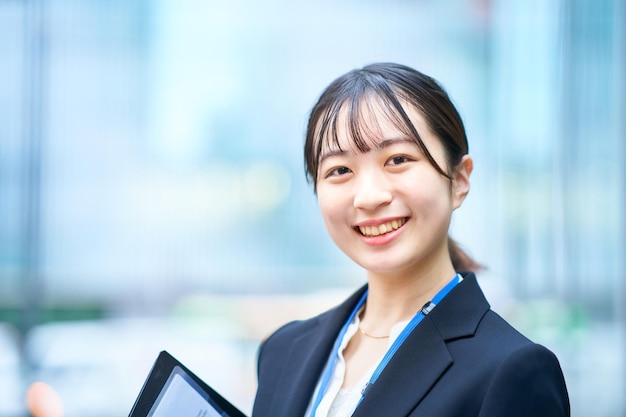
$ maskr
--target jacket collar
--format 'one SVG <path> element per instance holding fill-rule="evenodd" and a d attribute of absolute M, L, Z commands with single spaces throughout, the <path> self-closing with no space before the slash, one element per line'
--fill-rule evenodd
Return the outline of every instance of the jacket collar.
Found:
<path fill-rule="evenodd" d="M 422 399 L 433 385 L 454 361 L 446 345 L 446 341 L 457 338 L 473 336 L 481 319 L 490 307 L 478 285 L 474 273 L 466 273 L 464 278 L 415 329 L 395 354 L 374 385 L 369 388 L 367 394 L 353 415 L 355 417 L 363 417 L 375 415 L 408 415 Z M 390 392 L 394 392 L 394 401 L 388 401 L 387 397 Z"/>
<path fill-rule="evenodd" d="M 439 378 L 453 362 L 445 342 L 450 339 L 473 336 L 480 321 L 490 307 L 478 285 L 474 273 L 465 273 L 462 280 L 412 332 L 391 360 L 374 385 L 370 387 L 362 402 L 353 415 L 355 417 L 366 417 L 374 415 L 408 415 Z M 305 332 L 295 339 L 289 353 L 285 358 L 287 365 L 275 390 L 282 393 L 274 402 L 269 414 L 273 416 L 303 416 L 308 406 L 318 381 L 324 370 L 338 333 L 366 289 L 364 286 L 341 305 L 317 317 L 316 322 Z M 387 394 L 394 392 L 394 401 L 388 401 Z"/>

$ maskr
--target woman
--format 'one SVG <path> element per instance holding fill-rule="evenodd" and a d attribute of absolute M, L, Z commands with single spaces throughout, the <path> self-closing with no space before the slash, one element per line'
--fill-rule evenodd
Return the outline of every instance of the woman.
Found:
<path fill-rule="evenodd" d="M 456 417 L 569 416 L 569 401 L 559 361 L 549 350 L 528 340 L 490 309 L 471 271 L 479 268 L 447 235 L 453 211 L 461 206 L 469 190 L 472 164 L 462 120 L 444 90 L 432 78 L 405 66 L 383 62 L 352 71 L 335 80 L 323 93 L 310 114 L 305 145 L 306 170 L 315 190 L 328 233 L 341 250 L 367 271 L 367 284 L 338 307 L 311 319 L 287 324 L 265 340 L 260 349 L 258 369 L 259 385 L 253 411 L 253 417 L 342 416 L 392 417 L 399 416 Z"/>

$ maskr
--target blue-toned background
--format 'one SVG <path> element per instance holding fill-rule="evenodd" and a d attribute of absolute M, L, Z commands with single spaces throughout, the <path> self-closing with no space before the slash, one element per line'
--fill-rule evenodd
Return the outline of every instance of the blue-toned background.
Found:
<path fill-rule="evenodd" d="M 328 82 L 349 70 L 376 61 L 397 61 L 434 75 L 449 92 L 465 121 L 475 165 L 471 194 L 453 220 L 452 236 L 489 268 L 478 277 L 495 310 L 560 356 L 570 392 L 573 416 L 626 417 L 626 295 L 625 270 L 626 4 L 620 0 L 437 0 L 341 1 L 237 0 L 226 2 L 191 0 L 0 0 L 0 417 L 28 417 L 24 394 L 34 381 L 44 381 L 62 397 L 66 417 L 109 417 L 127 415 L 153 360 L 162 348 L 170 351 L 246 412 L 250 411 L 255 388 L 255 353 L 260 339 L 285 320 L 310 316 L 333 304 L 364 282 L 364 273 L 343 256 L 327 237 L 310 184 L 305 183 L 302 148 L 307 112 Z"/>

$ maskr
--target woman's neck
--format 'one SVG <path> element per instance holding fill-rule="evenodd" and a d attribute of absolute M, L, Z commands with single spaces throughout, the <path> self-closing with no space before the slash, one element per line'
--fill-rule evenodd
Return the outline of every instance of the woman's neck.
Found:
<path fill-rule="evenodd" d="M 369 325 L 368 330 L 384 330 L 401 321 L 409 320 L 426 303 L 432 299 L 455 275 L 454 270 L 450 264 L 449 267 L 433 270 L 423 274 L 408 276 L 394 276 L 369 273 L 368 278 L 369 287 L 366 305 L 362 318 L 364 326 Z"/>

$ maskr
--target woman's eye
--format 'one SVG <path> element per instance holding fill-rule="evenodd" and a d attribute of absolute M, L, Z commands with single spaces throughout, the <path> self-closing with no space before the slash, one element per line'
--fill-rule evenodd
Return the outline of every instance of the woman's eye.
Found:
<path fill-rule="evenodd" d="M 338 167 L 331 170 L 327 173 L 326 177 L 339 176 L 344 175 L 350 172 L 349 168 L 345 167 Z"/>
<path fill-rule="evenodd" d="M 402 155 L 397 155 L 399 156 L 395 156 L 389 159 L 388 163 L 391 165 L 400 165 L 407 162 L 411 161 L 412 159 L 406 156 Z"/>

